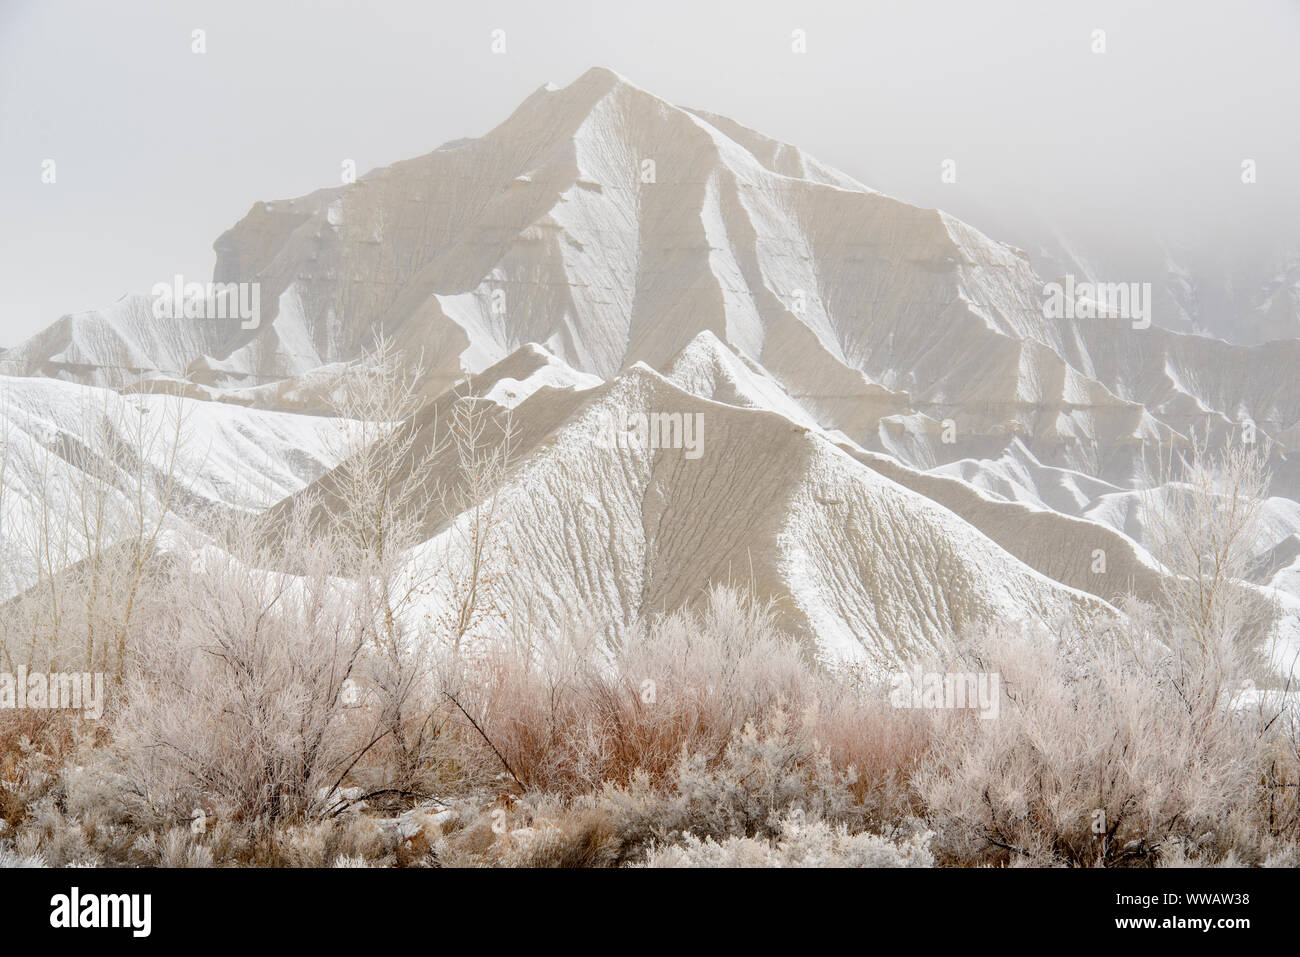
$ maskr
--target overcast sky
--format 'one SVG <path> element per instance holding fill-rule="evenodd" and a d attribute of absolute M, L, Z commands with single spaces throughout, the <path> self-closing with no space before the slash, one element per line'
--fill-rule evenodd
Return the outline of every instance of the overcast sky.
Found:
<path fill-rule="evenodd" d="M 716 112 L 788 142 L 871 185 L 914 202 L 946 208 L 998 236 L 1034 216 L 1065 227 L 1123 233 L 1156 225 L 1165 234 L 1225 243 L 1250 234 L 1295 242 L 1300 208 L 1300 3 L 1295 0 L 1064 2 L 985 0 L 862 2 L 651 0 L 644 2 L 306 2 L 231 0 L 217 2 L 0 0 L 0 345 L 12 345 L 66 313 L 98 307 L 178 273 L 198 279 L 211 276 L 214 239 L 259 200 L 291 197 L 338 183 L 342 159 L 354 158 L 360 172 L 429 151 L 446 140 L 483 134 L 543 82 L 568 83 L 593 64 L 607 66 L 667 100 Z M 940 182 L 941 162 L 957 161 L 957 183 Z M 1241 183 L 1241 162 L 1257 163 L 1258 183 Z M 507 53 L 490 52 L 492 30 L 505 30 Z M 807 54 L 790 50 L 795 29 L 806 31 Z M 194 29 L 206 30 L 206 53 L 191 52 Z M 42 183 L 42 163 L 54 159 L 56 182 Z M 1094 53 L 1095 30 L 1105 30 L 1105 53 Z"/>

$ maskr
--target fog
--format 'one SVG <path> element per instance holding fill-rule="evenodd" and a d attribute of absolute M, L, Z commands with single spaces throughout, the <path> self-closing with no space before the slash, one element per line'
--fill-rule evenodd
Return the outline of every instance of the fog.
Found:
<path fill-rule="evenodd" d="M 1279 1 L 1118 3 L 968 2 L 585 2 L 375 3 L 125 2 L 112 4 L 5 0 L 0 15 L 0 345 L 12 345 L 68 312 L 99 307 L 179 273 L 206 278 L 213 265 L 212 241 L 257 202 L 338 184 L 341 162 L 353 158 L 359 172 L 426 152 L 449 139 L 483 134 L 547 80 L 565 85 L 592 65 L 605 65 L 668 101 L 717 112 L 801 148 L 875 188 L 919 204 L 944 208 L 999 238 L 1029 247 L 1051 233 L 1080 238 L 1122 260 L 1142 261 L 1153 243 L 1178 245 L 1195 258 L 1276 258 L 1297 244 L 1300 155 L 1300 3 Z M 492 30 L 505 30 L 506 53 L 491 52 Z M 205 30 L 206 53 L 191 52 L 193 30 Z M 806 54 L 791 50 L 794 30 L 804 30 Z M 944 160 L 955 161 L 956 182 L 941 181 Z M 1242 183 L 1245 160 L 1253 161 L 1257 182 Z M 46 160 L 54 160 L 55 182 L 41 181 Z"/>

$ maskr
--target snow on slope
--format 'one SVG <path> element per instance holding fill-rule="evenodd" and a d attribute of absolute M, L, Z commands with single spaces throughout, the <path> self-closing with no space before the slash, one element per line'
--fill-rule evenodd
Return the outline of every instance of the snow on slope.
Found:
<path fill-rule="evenodd" d="M 6 577 L 18 581 L 25 562 L 15 554 L 26 531 L 40 523 L 45 502 L 51 509 L 50 521 L 55 537 L 76 539 L 75 525 L 83 496 L 93 496 L 101 480 L 108 480 L 109 507 L 130 514 L 134 455 L 143 455 L 146 462 L 144 494 L 155 503 L 165 493 L 169 469 L 183 478 L 174 502 L 178 516 L 209 506 L 238 509 L 259 509 L 300 489 L 337 463 L 333 450 L 346 438 L 345 425 L 337 420 L 257 410 L 164 395 L 122 395 L 113 391 L 47 379 L 0 377 L 0 458 L 3 462 L 0 503 L 4 515 L 0 541 L 5 550 Z M 74 546 L 68 556 L 74 560 L 81 557 Z"/>
<path fill-rule="evenodd" d="M 774 413 L 712 402 L 683 391 L 640 363 L 577 405 L 544 388 L 514 410 L 525 433 L 532 417 L 551 420 L 553 403 L 566 402 L 567 419 L 529 449 L 496 501 L 511 557 L 510 619 L 544 629 L 563 629 L 581 621 L 614 635 L 648 613 L 670 611 L 699 598 L 711 582 L 751 582 L 762 595 L 775 599 L 783 625 L 833 656 L 860 657 L 882 668 L 898 654 L 984 618 L 1051 620 L 1057 615 L 1094 613 L 1106 607 L 1100 600 L 1052 581 L 1026 566 L 946 508 L 865 467 L 821 435 Z M 691 459 L 683 448 L 612 447 L 599 439 L 607 425 L 637 413 L 700 416 L 701 455 Z M 443 561 L 459 547 L 455 526 L 444 529 L 424 546 L 421 555 Z M 437 598 L 426 612 L 436 616 Z"/>
<path fill-rule="evenodd" d="M 821 429 L 764 371 L 734 354 L 710 333 L 702 333 L 672 363 L 667 378 L 678 386 L 698 396 L 738 407 L 775 411 L 799 425 L 821 434 L 860 462 L 957 513 L 1003 547 L 1047 576 L 1111 601 L 1132 584 L 1145 596 L 1155 584 L 1156 562 L 1132 541 L 1096 523 L 1067 518 L 1072 510 L 1050 508 L 1039 497 L 1049 483 L 1030 476 L 1014 479 L 1017 463 L 1006 463 L 1008 495 L 989 478 L 995 470 L 983 463 L 966 462 L 925 473 L 903 466 L 896 458 L 867 451 L 840 432 Z M 1075 482 L 1090 485 L 1095 494 L 1115 488 L 1077 474 L 1034 465 L 1040 473 L 1060 472 L 1059 485 L 1074 486 Z M 1092 572 L 1093 550 L 1102 547 L 1110 557 L 1109 571 L 1102 576 Z M 1032 457 L 1021 447 L 1022 454 L 1032 462 Z"/>
<path fill-rule="evenodd" d="M 1292 538 L 1292 547 L 1298 554 L 1291 562 L 1277 571 L 1269 582 L 1271 587 L 1294 596 L 1300 601 L 1300 539 Z"/>
<path fill-rule="evenodd" d="M 638 360 L 660 370 L 705 330 L 763 368 L 821 424 L 924 469 L 965 458 L 996 460 L 1019 440 L 1041 464 L 1131 486 L 1142 448 L 1186 432 L 1193 417 L 1210 414 L 1221 432 L 1249 415 L 1265 435 L 1292 441 L 1300 419 L 1300 391 L 1293 387 L 1300 341 L 1256 350 L 1112 320 L 1046 320 L 1043 287 L 1023 252 L 989 239 L 958 220 L 885 197 L 799 152 L 721 117 L 670 105 L 606 69 L 593 69 L 565 88 L 542 87 L 492 132 L 365 175 L 354 184 L 257 206 L 217 241 L 217 280 L 260 282 L 265 315 L 261 328 L 160 343 L 158 364 L 183 368 L 203 384 L 248 386 L 354 356 L 381 326 L 433 359 L 439 384 L 482 370 L 530 341 L 540 344 L 577 371 L 606 378 Z M 10 361 L 75 378 L 64 344 L 43 334 L 11 351 Z M 121 318 L 105 312 L 100 336 L 80 332 L 76 358 L 105 368 L 121 362 L 112 348 Z M 1300 464 L 1279 463 L 1280 489 L 1300 495 Z M 956 443 L 938 441 L 945 418 L 958 423 Z"/>
<path fill-rule="evenodd" d="M 152 298 L 141 294 L 128 294 L 106 309 L 68 315 L 0 357 L 0 375 L 47 375 L 93 385 L 113 385 L 127 383 L 143 374 L 161 373 L 183 377 L 194 357 L 218 350 L 221 343 L 240 322 L 236 320 L 159 319 L 153 315 Z"/>
<path fill-rule="evenodd" d="M 590 619 L 621 627 L 643 612 L 681 605 L 708 581 L 757 571 L 793 627 L 839 654 L 858 647 L 873 658 L 983 614 L 1042 615 L 1065 604 L 1113 598 L 1122 579 L 1149 588 L 1153 567 L 1125 498 L 1140 479 L 1141 458 L 1208 419 L 1222 438 L 1248 416 L 1277 445 L 1272 466 L 1284 516 L 1300 495 L 1299 339 L 1250 348 L 1113 320 L 1045 319 L 1043 285 L 1022 251 L 989 239 L 957 219 L 883 196 L 804 154 L 720 116 L 670 105 L 607 70 L 594 69 L 565 88 L 542 87 L 493 131 L 301 198 L 258 204 L 217 242 L 216 280 L 260 283 L 263 318 L 257 330 L 209 320 L 153 321 L 146 297 L 130 297 L 102 312 L 68 317 L 0 357 L 0 370 L 128 387 L 142 372 L 192 398 L 200 433 L 211 433 L 220 463 L 199 462 L 202 496 L 237 505 L 235 464 L 267 458 L 267 490 L 290 496 L 326 467 L 314 420 L 231 409 L 239 405 L 319 411 L 336 364 L 355 359 L 381 329 L 432 365 L 427 391 L 434 396 L 469 372 L 486 379 L 478 394 L 521 412 L 531 452 L 507 496 L 517 531 L 525 595 L 543 623 Z M 664 401 L 707 413 L 722 451 L 695 459 L 592 447 L 589 416 L 648 412 Z M 1278 582 L 1287 583 L 1289 517 L 1268 543 Z M 1112 577 L 1098 581 L 1089 566 L 1096 548 L 1108 553 Z"/>
<path fill-rule="evenodd" d="M 494 367 L 498 373 L 492 377 L 491 388 L 478 394 L 506 409 L 513 409 L 540 389 L 568 389 L 587 390 L 604 384 L 599 377 L 575 371 L 535 343 L 523 347 L 511 357 Z M 517 371 L 510 367 L 508 374 L 507 368 L 517 363 L 521 366 Z"/>
<path fill-rule="evenodd" d="M 1035 505 L 1068 514 L 1081 515 L 1099 496 L 1120 491 L 1116 486 L 1075 471 L 1042 465 L 1022 442 L 1015 440 L 998 460 L 981 460 L 965 459 L 932 469 L 934 474 L 954 476 L 976 487 L 1006 500 Z"/>

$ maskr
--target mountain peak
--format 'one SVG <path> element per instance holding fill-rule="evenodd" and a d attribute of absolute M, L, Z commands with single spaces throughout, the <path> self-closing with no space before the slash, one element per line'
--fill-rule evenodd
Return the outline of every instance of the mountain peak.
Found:
<path fill-rule="evenodd" d="M 636 91 L 647 96 L 654 96 L 613 70 L 602 66 L 592 66 L 566 85 L 561 85 L 554 82 L 547 82 L 534 93 L 533 97 L 555 97 L 582 103 L 586 109 L 609 94 L 618 90 Z M 532 105 L 532 97 L 521 104 L 521 109 Z"/>
<path fill-rule="evenodd" d="M 620 85 L 635 87 L 627 78 L 615 71 L 606 67 L 597 65 L 589 68 L 570 85 L 598 85 L 609 88 Z"/>

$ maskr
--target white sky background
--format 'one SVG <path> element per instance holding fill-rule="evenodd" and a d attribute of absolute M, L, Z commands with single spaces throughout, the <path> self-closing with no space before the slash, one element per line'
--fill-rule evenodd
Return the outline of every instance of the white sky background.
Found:
<path fill-rule="evenodd" d="M 543 82 L 567 84 L 592 65 L 604 65 L 671 102 L 710 110 L 788 142 L 878 189 L 920 204 L 941 206 L 1000 238 L 1032 214 L 1064 227 L 1124 233 L 1158 224 L 1162 233 L 1209 243 L 1298 241 L 1300 230 L 1300 0 L 1069 2 L 973 0 L 826 3 L 710 0 L 463 2 L 116 1 L 0 0 L 0 345 L 12 345 L 66 313 L 99 307 L 179 273 L 197 281 L 212 275 L 212 242 L 258 201 L 290 197 L 339 183 L 341 161 L 352 157 L 361 173 L 491 129 Z M 1243 187 L 1239 164 L 1255 158 L 1260 182 Z M 944 158 L 958 161 L 958 183 L 939 182 Z M 490 53 L 490 32 L 506 30 L 508 54 Z M 191 30 L 207 30 L 207 53 L 191 54 Z M 808 54 L 790 52 L 794 28 L 807 31 Z M 57 162 L 57 184 L 41 184 L 41 162 Z M 1107 53 L 1091 53 L 1092 30 L 1106 30 Z"/>

